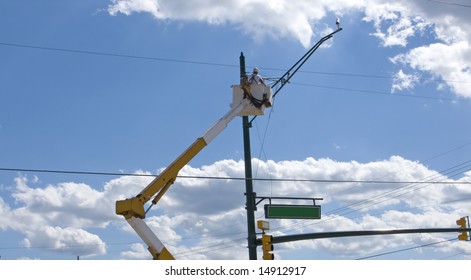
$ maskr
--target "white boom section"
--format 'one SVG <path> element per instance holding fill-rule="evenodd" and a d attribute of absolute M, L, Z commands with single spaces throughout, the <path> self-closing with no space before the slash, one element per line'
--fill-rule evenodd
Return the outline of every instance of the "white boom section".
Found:
<path fill-rule="evenodd" d="M 243 111 L 246 107 L 251 106 L 251 105 L 250 101 L 246 99 L 242 99 L 239 103 L 239 104 L 235 106 L 225 115 L 215 124 L 203 134 L 202 138 L 205 140 L 206 144 L 208 144 L 222 132 L 227 126 L 229 122 L 230 122 Z"/>
<path fill-rule="evenodd" d="M 127 219 L 126 220 L 140 237 L 146 244 L 149 248 L 147 249 L 151 252 L 157 252 L 157 254 L 159 254 L 163 251 L 165 247 L 164 245 L 158 238 L 145 222 L 145 221 L 139 218 L 133 217 Z"/>

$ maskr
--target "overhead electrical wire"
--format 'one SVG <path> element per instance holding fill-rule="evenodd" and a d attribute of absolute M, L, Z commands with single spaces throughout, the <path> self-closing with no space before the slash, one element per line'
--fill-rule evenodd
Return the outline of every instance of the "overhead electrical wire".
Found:
<path fill-rule="evenodd" d="M 65 52 L 89 55 L 94 55 L 143 60 L 160 61 L 165 62 L 190 64 L 211 66 L 220 67 L 229 67 L 233 68 L 241 66 L 233 64 L 228 64 L 200 61 L 177 59 L 158 57 L 144 56 L 106 52 L 92 51 L 73 49 L 39 46 L 4 42 L 0 42 L 0 45 L 14 47 L 26 48 L 60 52 Z M 290 82 L 291 84 L 296 85 L 344 91 L 356 92 L 382 95 L 394 97 L 401 97 L 445 101 L 462 102 L 469 100 L 457 98 L 447 98 L 418 95 L 385 92 L 369 90 L 347 88 L 331 86 L 310 84 Z M 342 76 L 381 79 L 394 79 L 394 76 L 385 76 L 362 74 L 348 73 L 299 70 L 300 73 Z M 449 83 L 471 83 L 471 81 L 455 81 L 440 79 L 442 81 Z M 262 67 L 266 70 L 279 71 L 286 71 L 286 70 L 279 68 Z M 437 79 L 430 78 L 429 80 L 435 80 Z"/>
<path fill-rule="evenodd" d="M 357 203 L 351 204 L 346 207 L 339 208 L 331 213 L 337 213 L 342 210 L 349 208 L 353 206 L 363 205 L 363 207 L 357 208 L 355 207 L 355 211 L 376 205 L 405 195 L 409 193 L 429 186 L 434 184 L 426 184 L 429 182 L 435 182 L 441 178 L 448 178 L 444 176 L 453 177 L 471 169 L 471 161 L 468 161 L 442 171 L 436 174 L 431 175 L 421 180 L 422 184 L 411 183 L 394 189 L 390 191 L 374 196 L 364 200 Z M 377 201 L 378 199 L 382 199 L 381 201 Z M 367 204 L 366 206 L 363 204 Z"/>
<path fill-rule="evenodd" d="M 213 247 L 214 248 L 223 249 L 232 247 L 239 246 L 239 244 L 234 244 L 246 239 L 246 237 L 241 237 L 233 239 L 220 242 L 216 242 L 212 245 L 210 245 L 199 248 L 177 253 L 175 256 L 183 256 L 214 251 Z M 65 248 L 74 248 L 89 247 L 93 246 L 94 247 L 104 245 L 101 243 L 94 244 L 89 244 L 67 245 L 58 248 L 51 246 L 4 246 L 6 247 L 0 246 L 0 250 L 10 250 L 39 249 L 58 250 L 62 250 Z M 119 242 L 105 243 L 106 246 L 116 246 L 129 245 L 138 243 L 142 244 L 144 242 L 140 240 L 128 242 Z M 181 240 L 197 238 L 198 240 L 206 237 L 201 235 L 182 237 Z M 239 233 L 231 233 L 215 235 L 210 235 L 214 237 L 223 236 L 237 235 L 244 234 L 244 231 Z M 228 245 L 227 243 L 233 243 L 232 245 Z M 167 239 L 162 241 L 168 241 Z"/>
<path fill-rule="evenodd" d="M 416 191 L 422 188 L 435 184 L 440 177 L 444 177 L 446 175 L 455 175 L 459 172 L 460 174 L 464 170 L 469 171 L 471 167 L 471 160 L 448 169 L 437 174 L 431 175 L 423 179 L 420 184 L 414 183 L 408 183 L 403 186 L 394 189 L 371 197 L 367 199 L 353 203 L 329 212 L 329 214 L 335 214 L 349 209 L 354 208 L 353 210 L 349 210 L 349 212 L 342 214 L 344 215 L 377 205 L 396 198 L 401 197 L 411 192 Z M 434 180 L 432 184 L 428 184 Z"/>
<path fill-rule="evenodd" d="M 459 252 L 461 253 L 452 254 L 454 255 L 438 258 L 436 259 L 441 260 L 451 259 L 459 255 L 464 255 L 465 253 L 463 252 Z"/>
<path fill-rule="evenodd" d="M 173 63 L 180 63 L 221 67 L 239 68 L 241 65 L 218 63 L 213 62 L 201 61 L 179 59 L 159 57 L 145 56 L 99 51 L 92 51 L 86 50 L 65 48 L 41 46 L 29 44 L 23 44 L 7 42 L 0 42 L 0 46 L 14 47 L 18 48 L 33 49 L 57 52 L 72 53 L 87 55 L 104 56 L 121 58 L 142 60 L 157 61 Z M 385 76 L 365 74 L 333 72 L 302 70 L 298 70 L 299 73 L 313 74 L 338 76 L 355 77 L 379 79 L 394 79 L 394 76 Z M 286 69 L 267 67 L 260 67 L 258 68 L 263 68 L 264 70 L 279 71 L 285 72 Z M 440 81 L 451 83 L 471 83 L 471 81 L 453 81 L 440 79 Z M 431 80 L 438 80 L 436 79 L 428 79 Z"/>
<path fill-rule="evenodd" d="M 339 87 L 322 85 L 299 83 L 292 82 L 291 84 L 296 85 L 307 87 L 311 87 L 327 89 L 334 90 L 342 91 L 357 92 L 371 94 L 382 95 L 396 97 L 414 98 L 419 99 L 426 99 L 442 101 L 465 102 L 469 102 L 469 100 L 461 98 L 449 98 L 437 97 L 421 95 L 405 94 L 397 93 L 393 93 L 381 91 L 377 91 L 358 89 Z"/>
<path fill-rule="evenodd" d="M 438 158 L 449 154 L 463 148 L 468 146 L 471 145 L 471 142 L 468 142 L 466 143 L 450 149 L 444 152 L 442 152 L 420 161 L 423 164 L 434 160 Z M 335 192 L 327 195 L 327 197 L 333 196 L 333 195 L 341 193 L 360 187 L 361 186 L 352 186 L 350 188 Z M 445 172 L 450 169 L 447 169 L 441 172 Z"/>
<path fill-rule="evenodd" d="M 240 242 L 246 240 L 246 237 L 242 237 L 237 239 L 219 242 L 212 245 L 210 245 L 194 249 L 187 251 L 176 253 L 173 254 L 174 256 L 179 257 L 192 255 L 206 253 L 225 249 L 232 248 L 238 246 L 242 246 L 236 242 Z M 233 243 L 231 244 L 226 244 L 228 243 Z"/>
<path fill-rule="evenodd" d="M 461 7 L 470 8 L 471 8 L 471 5 L 467 4 L 464 4 L 453 2 L 440 1 L 434 0 L 428 0 L 426 1 L 431 2 L 441 4 L 457 6 Z"/>
<path fill-rule="evenodd" d="M 334 214 L 344 216 L 363 210 L 402 196 L 406 195 L 406 194 L 434 184 L 427 184 L 433 182 L 429 180 L 436 180 L 440 177 L 444 177 L 445 175 L 454 176 L 459 173 L 462 173 L 463 169 L 471 170 L 471 161 L 468 161 L 442 171 L 437 174 L 431 175 L 423 179 L 420 184 L 411 183 L 394 189 L 351 204 L 326 212 L 324 215 L 330 215 Z M 325 218 L 321 221 L 307 222 L 303 221 L 292 224 L 290 227 L 274 228 L 271 230 L 282 229 L 284 233 L 297 230 L 302 227 L 310 226 L 316 224 L 332 221 L 338 219 L 337 217 L 331 217 L 329 218 Z"/>
<path fill-rule="evenodd" d="M 324 217 L 327 215 L 335 214 L 345 216 L 362 210 L 366 208 L 372 207 L 385 202 L 389 200 L 397 198 L 406 194 L 431 185 L 429 182 L 436 182 L 440 177 L 444 178 L 453 177 L 463 173 L 463 169 L 467 171 L 471 170 L 471 161 L 467 161 L 446 169 L 422 179 L 420 184 L 407 184 L 406 185 L 381 194 L 371 197 L 367 199 L 338 208 L 325 213 L 322 221 L 313 221 L 305 222 L 307 221 L 295 222 L 289 226 L 275 227 L 270 230 L 278 230 L 286 234 L 287 233 L 293 231 L 297 231 L 301 228 L 328 222 L 334 222 L 340 218 L 333 216 Z M 471 144 L 470 142 L 449 150 L 427 159 L 426 161 L 430 161 L 456 150 L 467 146 Z M 439 204 L 453 202 L 455 201 L 446 201 Z M 382 197 L 381 201 L 377 200 Z"/>
<path fill-rule="evenodd" d="M 256 181 L 290 182 L 323 183 L 353 183 L 376 184 L 451 184 L 466 185 L 471 184 L 471 181 L 427 181 L 429 182 L 421 181 L 401 181 L 379 180 L 346 180 L 324 179 L 305 179 L 283 178 L 253 178 L 237 177 L 215 176 L 202 176 L 178 175 L 177 178 L 184 179 L 196 179 L 219 180 L 237 180 L 244 181 L 248 179 Z M 123 176 L 146 177 L 155 177 L 159 174 L 142 174 L 136 173 L 102 172 L 80 171 L 55 170 L 45 169 L 9 168 L 0 167 L 0 171 L 11 172 L 20 172 L 43 173 L 69 174 L 84 175 L 114 176 Z"/>
<path fill-rule="evenodd" d="M 52 250 L 57 249 L 71 248 L 82 247 L 97 247 L 103 245 L 102 243 L 97 243 L 93 244 L 88 244 L 72 245 L 68 245 L 62 246 L 59 248 L 54 247 L 50 246 L 12 246 L 4 247 L 0 246 L 0 250 L 12 250 L 33 249 L 48 249 Z M 109 246 L 115 246 L 128 245 L 133 244 L 139 242 L 114 242 L 110 243 L 107 243 L 104 245 Z"/>
<path fill-rule="evenodd" d="M 453 238 L 453 239 L 444 240 L 436 242 L 430 243 L 412 247 L 392 251 L 378 254 L 373 255 L 356 259 L 356 260 L 360 260 L 369 259 L 381 256 L 397 253 L 407 251 L 418 249 L 426 247 L 433 246 L 443 243 L 445 243 L 457 240 L 457 238 Z"/>
<path fill-rule="evenodd" d="M 146 56 L 142 56 L 125 54 L 105 52 L 93 51 L 82 50 L 76 49 L 71 49 L 51 47 L 37 46 L 33 45 L 19 44 L 14 43 L 0 42 L 0 45 L 6 46 L 23 48 L 36 49 L 50 51 L 83 54 L 88 55 L 92 55 L 113 57 L 134 59 L 145 60 L 150 60 L 157 61 L 178 63 L 193 64 L 213 66 L 224 67 L 239 67 L 231 64 L 226 64 L 210 62 L 206 62 L 189 60 L 176 59 L 156 57 Z"/>
<path fill-rule="evenodd" d="M 335 214 L 339 215 L 344 216 L 354 213 L 359 212 L 364 209 L 383 203 L 387 201 L 399 197 L 405 194 L 400 194 L 393 197 L 387 197 L 381 201 L 374 201 L 373 198 L 369 198 L 363 201 L 358 201 L 360 202 L 355 203 L 326 212 L 324 215 L 328 215 Z M 338 221 L 339 217 L 330 216 L 330 217 L 325 218 L 321 221 L 307 222 L 303 221 L 294 223 L 288 227 L 285 226 L 276 228 L 272 228 L 272 230 L 280 230 L 286 234 L 287 233 L 293 231 L 301 229 L 299 228 L 321 224 L 319 223 L 333 222 Z M 371 203 L 362 206 L 351 209 L 352 206 L 356 206 L 364 204 L 369 202 Z M 455 201 L 445 201 L 437 204 L 442 204 L 446 203 L 455 202 Z M 457 201 L 470 200 L 471 196 L 470 198 L 458 200 Z M 418 190 L 416 189 L 410 190 L 410 192 Z M 393 190 L 389 193 L 394 193 L 395 190 Z M 427 185 L 420 187 L 427 187 Z M 379 194 L 378 197 L 382 197 Z M 349 212 L 343 212 L 347 210 Z M 369 216 L 374 216 L 373 214 Z"/>

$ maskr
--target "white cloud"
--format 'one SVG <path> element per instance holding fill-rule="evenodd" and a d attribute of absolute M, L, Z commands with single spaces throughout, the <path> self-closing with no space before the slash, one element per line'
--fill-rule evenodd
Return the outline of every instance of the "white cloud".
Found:
<path fill-rule="evenodd" d="M 58 226 L 45 226 L 32 230 L 27 230 L 25 233 L 26 237 L 23 241 L 23 244 L 27 247 L 41 247 L 58 252 L 62 252 L 76 256 L 88 257 L 98 255 L 102 255 L 106 253 L 105 243 L 96 235 L 81 229 L 67 227 L 63 228 Z"/>
<path fill-rule="evenodd" d="M 439 227 L 453 223 L 455 218 L 469 210 L 469 206 L 460 210 L 443 202 L 456 195 L 452 190 L 459 188 L 463 191 L 469 193 L 464 186 L 421 184 L 379 184 L 333 183 L 281 182 L 274 183 L 255 182 L 258 195 L 318 197 L 328 198 L 321 203 L 324 208 L 331 209 L 337 207 L 336 215 L 326 214 L 322 220 L 308 223 L 304 227 L 297 224 L 295 232 L 289 222 L 274 223 L 280 228 L 290 229 L 290 234 L 296 232 L 305 232 L 351 230 L 392 228 Z M 309 158 L 303 161 L 264 162 L 255 160 L 253 165 L 258 167 L 258 176 L 264 178 L 312 178 L 330 180 L 367 180 L 406 181 L 447 180 L 444 176 L 428 168 L 417 162 L 407 160 L 400 157 L 392 157 L 388 160 L 367 163 L 349 162 L 337 162 L 330 159 L 315 159 Z M 348 239 L 339 239 L 315 241 L 316 245 L 336 256 L 352 257 L 372 253 L 389 245 L 393 248 L 423 243 L 419 237 L 401 236 L 391 236 L 386 238 L 380 237 L 373 238 L 374 242 L 369 239 L 366 246 L 364 238 Z M 388 209 L 392 203 L 406 210 L 393 212 Z M 306 247 L 306 243 L 299 242 L 290 246 Z M 369 211 L 379 211 L 380 216 L 372 216 Z M 278 230 L 273 234 L 287 234 L 282 230 Z M 241 224 L 244 220 L 243 212 L 239 220 Z M 187 201 L 185 205 L 191 208 L 191 201 Z M 218 232 L 217 226 L 216 227 L 209 232 Z M 243 164 L 230 161 L 231 165 Z M 430 219 L 434 219 L 435 223 L 430 223 Z M 222 169 L 217 161 L 218 169 Z M 224 197 L 223 191 L 220 197 Z"/>
<path fill-rule="evenodd" d="M 392 90 L 393 94 L 396 91 L 400 91 L 413 89 L 418 82 L 419 82 L 419 76 L 416 74 L 405 74 L 401 68 L 393 77 L 393 81 Z"/>
<path fill-rule="evenodd" d="M 269 38 L 292 38 L 297 40 L 305 47 L 309 47 L 314 36 L 325 34 L 325 21 L 331 22 L 325 18 L 332 15 L 343 16 L 362 12 L 364 21 L 373 23 L 375 31 L 371 34 L 379 39 L 383 47 L 402 47 L 404 53 L 399 53 L 392 59 L 418 71 L 429 73 L 432 77 L 442 79 L 456 95 L 471 98 L 471 91 L 469 85 L 471 78 L 471 49 L 468 42 L 471 38 L 471 23 L 465 9 L 452 9 L 447 5 L 424 1 L 386 1 L 382 0 L 338 1 L 325 0 L 321 1 L 290 1 L 286 0 L 268 1 L 204 1 L 134 0 L 112 0 L 107 10 L 111 15 L 124 14 L 129 15 L 136 12 L 150 13 L 158 20 L 180 21 L 184 22 L 201 21 L 210 24 L 229 24 L 251 36 L 257 41 Z M 392 86 L 392 91 L 407 89 L 413 89 L 416 84 L 412 75 L 397 78 Z M 435 35 L 435 42 L 428 42 L 413 48 L 408 48 L 412 39 L 430 34 Z"/>
<path fill-rule="evenodd" d="M 25 236 L 21 246 L 30 247 L 39 247 L 74 256 L 89 256 L 102 255 L 106 253 L 105 244 L 98 235 L 88 232 L 83 228 L 92 227 L 103 227 L 110 222 L 111 214 L 107 208 L 102 214 L 98 201 L 102 194 L 86 185 L 74 183 L 63 183 L 56 186 L 49 185 L 42 188 L 32 188 L 28 186 L 28 181 L 26 177 L 17 177 L 16 186 L 11 195 L 15 200 L 15 206 L 7 205 L 4 200 L 0 200 L 0 205 L 2 230 L 12 230 L 20 233 Z M 38 178 L 34 176 L 33 181 L 38 182 Z"/>
<path fill-rule="evenodd" d="M 407 4 L 399 2 L 390 3 L 376 3 L 382 1 L 372 1 L 371 5 L 367 5 L 365 8 L 365 14 L 364 21 L 373 22 L 376 30 L 376 32 L 372 34 L 380 39 L 383 45 L 387 47 L 400 45 L 404 47 L 408 44 L 408 40 L 418 32 L 422 32 L 427 25 L 423 18 L 412 14 Z M 385 25 L 387 30 L 383 30 Z"/>
<path fill-rule="evenodd" d="M 305 48 L 309 46 L 316 30 L 314 26 L 330 12 L 335 13 L 341 13 L 345 10 L 359 8 L 357 7 L 363 5 L 363 1 L 336 1 L 335 5 L 330 1 L 318 1 L 315 6 L 309 1 L 289 1 L 285 0 L 267 1 L 258 0 L 252 1 L 245 0 L 241 1 L 190 1 L 148 0 L 144 1 L 136 0 L 112 0 L 107 11 L 112 15 L 122 14 L 129 15 L 136 12 L 146 12 L 151 14 L 158 20 L 203 21 L 213 25 L 229 24 L 250 35 L 256 40 L 261 40 L 268 36 L 274 38 L 296 38 Z M 330 21 L 334 24 L 335 18 Z"/>
<path fill-rule="evenodd" d="M 310 44 L 313 36 L 318 35 L 315 31 L 322 28 L 317 27 L 325 20 L 327 15 L 341 16 L 353 12 L 363 11 L 365 15 L 364 20 L 374 23 L 376 31 L 373 35 L 377 36 L 382 42 L 384 46 L 407 45 L 407 40 L 418 32 L 422 32 L 428 24 L 423 18 L 415 14 L 411 8 L 416 7 L 408 1 L 399 1 L 394 3 L 377 0 L 351 1 L 334 1 L 328 0 L 318 1 L 314 4 L 310 1 L 295 1 L 281 0 L 265 2 L 260 0 L 252 1 L 194 1 L 190 2 L 184 1 L 154 0 L 112 0 L 107 10 L 112 16 L 121 13 L 126 15 L 143 12 L 152 14 L 157 20 L 180 21 L 186 22 L 197 21 L 202 21 L 212 25 L 230 24 L 259 40 L 267 36 L 278 38 L 295 38 L 307 48 Z M 328 23 L 333 25 L 335 18 L 331 18 Z"/>
<path fill-rule="evenodd" d="M 399 63 L 410 66 L 413 69 L 429 73 L 433 76 L 440 78 L 458 95 L 471 98 L 471 89 L 468 82 L 471 81 L 471 48 L 468 41 L 460 41 L 450 44 L 440 43 L 436 43 L 425 46 L 418 47 L 411 50 L 404 54 L 398 55 L 391 60 L 395 63 Z"/>
<path fill-rule="evenodd" d="M 135 243 L 130 245 L 130 250 L 123 252 L 120 254 L 122 258 L 127 259 L 141 259 L 139 260 L 146 259 L 151 259 L 151 257 L 149 251 L 140 243 Z"/>
<path fill-rule="evenodd" d="M 355 162 L 339 162 L 328 158 L 320 159 L 308 158 L 302 161 L 270 161 L 253 160 L 253 166 L 257 166 L 256 178 L 291 179 L 315 179 L 319 181 L 255 181 L 254 186 L 258 196 L 291 197 L 322 197 L 322 219 L 310 221 L 271 220 L 272 234 L 277 235 L 328 231 L 430 227 L 453 227 L 455 219 L 471 211 L 471 206 L 463 198 L 471 198 L 468 184 L 382 183 L 366 183 L 360 181 L 397 181 L 408 182 L 452 180 L 418 162 L 408 160 L 396 155 L 384 160 L 365 163 Z M 87 185 L 69 182 L 32 188 L 25 177 L 19 177 L 11 195 L 17 200 L 13 206 L 0 199 L 1 230 L 13 230 L 24 236 L 23 245 L 31 247 L 43 247 L 72 255 L 90 256 L 106 254 L 105 236 L 101 237 L 89 231 L 100 226 L 102 232 L 119 232 L 133 241 L 139 238 L 123 219 L 114 214 L 114 201 L 136 195 L 149 183 L 152 177 L 123 176 L 104 183 L 104 187 L 100 190 Z M 246 241 L 245 185 L 243 180 L 218 180 L 178 178 L 160 203 L 149 212 L 146 221 L 171 252 L 179 259 L 245 259 L 247 254 Z M 281 259 L 285 251 L 291 253 L 309 246 L 332 256 L 351 258 L 371 254 L 382 248 L 395 248 L 424 243 L 422 238 L 444 239 L 443 235 L 421 235 L 417 236 L 394 236 L 369 238 L 367 243 L 363 237 L 342 239 L 318 240 L 311 242 L 298 242 L 277 246 Z M 186 176 L 244 177 L 244 161 L 223 160 L 199 168 L 186 166 L 179 175 Z M 132 243 L 118 256 L 124 258 L 150 258 L 143 246 Z M 258 206 L 257 217 L 263 217 L 263 202 Z M 471 173 L 467 172 L 459 181 L 470 181 Z M 471 250 L 465 245 L 463 250 Z"/>
<path fill-rule="evenodd" d="M 109 8 L 108 10 L 110 14 L 114 15 L 119 12 L 128 15 L 134 12 L 149 12 L 153 14 L 157 18 L 164 19 L 166 17 L 160 16 L 160 9 L 157 1 L 152 0 L 130 1 L 118 1 L 112 0 L 113 4 Z"/>
<path fill-rule="evenodd" d="M 468 85 L 471 78 L 471 48 L 469 44 L 471 37 L 469 16 L 464 11 L 447 9 L 442 5 L 434 5 L 430 3 L 415 1 L 388 3 L 368 6 L 365 10 L 365 20 L 373 22 L 376 29 L 375 36 L 379 38 L 384 46 L 408 46 L 410 39 L 423 36 L 426 31 L 434 35 L 436 41 L 419 45 L 393 57 L 392 62 L 406 66 L 418 71 L 430 74 L 433 78 L 443 80 L 453 92 L 460 96 L 471 98 L 471 91 Z M 415 88 L 416 83 L 408 83 L 410 76 L 405 79 L 401 78 L 394 80 L 392 91 Z"/>
<path fill-rule="evenodd" d="M 8 215 L 10 211 L 10 208 L 8 204 L 4 201 L 2 197 L 0 197 L 0 230 L 7 230 L 9 227 L 8 223 L 9 221 Z"/>
<path fill-rule="evenodd" d="M 278 235 L 307 232 L 387 228 L 438 227 L 453 223 L 455 218 L 471 210 L 468 204 L 442 203 L 464 196 L 471 197 L 467 185 L 356 183 L 346 183 L 336 182 L 341 180 L 362 181 L 376 180 L 391 181 L 420 181 L 449 179 L 417 162 L 395 156 L 385 160 L 367 163 L 351 162 L 339 162 L 329 159 L 318 159 L 308 158 L 303 161 L 261 161 L 254 159 L 253 165 L 258 167 L 257 178 L 268 178 L 333 180 L 330 182 L 277 182 L 255 181 L 258 196 L 325 197 L 321 204 L 324 209 L 331 209 L 323 213 L 323 219 L 295 226 L 291 221 L 272 222 L 274 226 L 273 233 Z M 164 200 L 148 214 L 146 221 L 176 257 L 182 259 L 223 259 L 246 258 L 245 239 L 246 221 L 244 205 L 244 182 L 236 180 L 203 180 L 179 178 L 166 195 Z M 102 254 L 104 251 L 79 252 L 72 246 L 82 240 L 82 251 L 89 244 L 100 243 L 100 238 L 83 230 L 68 225 L 77 225 L 81 220 L 83 228 L 90 227 L 92 217 L 83 209 L 96 207 L 95 201 L 113 193 L 116 198 L 123 199 L 116 193 L 123 192 L 129 197 L 136 194 L 146 186 L 150 178 L 123 176 L 106 183 L 104 190 L 100 192 L 83 185 L 70 183 L 36 189 L 29 188 L 24 180 L 19 179 L 17 193 L 12 194 L 23 202 L 20 207 L 11 209 L 3 203 L 2 211 L 24 222 L 24 226 L 16 228 L 23 233 L 28 244 L 42 244 L 75 254 Z M 360 255 L 367 255 L 387 246 L 394 248 L 422 242 L 419 237 L 393 236 L 385 238 L 373 238 L 366 243 L 364 238 L 321 240 L 310 244 L 333 255 L 350 258 Z M 199 168 L 186 166 L 180 175 L 190 176 L 243 177 L 243 161 L 224 160 Z M 148 258 L 140 246 L 131 245 L 130 249 L 120 256 L 126 258 Z M 111 203 L 105 201 L 107 214 L 97 218 L 96 223 L 109 225 L 109 219 L 116 219 Z M 294 250 L 306 245 L 302 242 L 280 246 L 279 254 L 288 247 Z M 66 222 L 60 214 L 53 213 L 64 211 L 71 221 Z M 257 216 L 264 213 L 260 204 Z M 124 231 L 134 234 L 126 225 Z M 70 202 L 73 211 L 66 210 Z M 390 210 L 390 205 L 395 205 L 397 210 Z M 468 173 L 461 180 L 469 179 Z M 232 250 L 219 250 L 228 247 Z M 54 195 L 52 189 L 58 191 Z M 41 211 L 39 215 L 34 211 Z"/>
<path fill-rule="evenodd" d="M 104 227 L 111 217 L 107 210 L 110 208 L 110 203 L 104 198 L 103 194 L 87 185 L 78 183 L 62 183 L 55 186 L 49 185 L 43 188 L 32 188 L 28 186 L 26 178 L 17 178 L 17 191 L 12 195 L 19 204 L 23 205 L 23 209 L 27 209 L 33 213 L 37 217 L 46 221 L 63 224 L 74 227 L 90 226 L 91 225 Z M 80 212 L 80 216 L 76 215 Z"/>

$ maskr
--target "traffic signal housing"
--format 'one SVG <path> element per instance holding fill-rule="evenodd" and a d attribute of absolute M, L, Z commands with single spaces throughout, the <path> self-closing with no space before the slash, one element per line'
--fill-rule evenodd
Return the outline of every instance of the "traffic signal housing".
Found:
<path fill-rule="evenodd" d="M 273 237 L 272 235 L 262 234 L 262 244 L 263 256 L 263 260 L 274 260 L 274 255 L 272 251 L 274 250 L 273 243 L 272 245 Z"/>
<path fill-rule="evenodd" d="M 466 217 L 463 217 L 458 220 L 456 220 L 456 224 L 460 226 L 462 228 L 467 228 L 467 221 Z M 460 232 L 459 236 L 458 234 L 458 239 L 461 240 L 467 241 L 468 239 L 468 232 L 466 231 L 462 231 L 464 232 Z"/>

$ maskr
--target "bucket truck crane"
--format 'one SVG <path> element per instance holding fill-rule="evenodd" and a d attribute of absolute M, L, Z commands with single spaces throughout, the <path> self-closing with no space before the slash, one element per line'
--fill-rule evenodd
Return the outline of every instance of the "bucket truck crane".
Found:
<path fill-rule="evenodd" d="M 249 84 L 246 78 L 242 78 L 241 85 L 232 85 L 233 95 L 231 109 L 192 144 L 145 188 L 138 194 L 134 197 L 122 200 L 116 201 L 116 214 L 124 216 L 126 220 L 146 244 L 154 260 L 174 260 L 173 256 L 146 223 L 145 220 L 146 214 L 152 206 L 156 204 L 175 181 L 180 170 L 205 147 L 227 127 L 228 123 L 237 116 L 252 116 L 263 115 L 265 108 L 271 107 L 272 103 L 272 91 L 271 87 L 261 84 Z M 143 206 L 152 199 L 151 204 L 146 211 Z"/>
<path fill-rule="evenodd" d="M 337 20 L 337 30 L 323 37 L 282 76 L 271 87 L 263 84 L 249 84 L 247 77 L 242 77 L 239 85 L 233 85 L 233 98 L 230 110 L 191 145 L 144 189 L 134 197 L 122 200 L 116 201 L 116 214 L 124 216 L 126 220 L 147 245 L 154 260 L 174 260 L 173 256 L 150 228 L 144 221 L 146 214 L 152 206 L 156 204 L 175 181 L 180 170 L 205 147 L 227 127 L 228 123 L 232 121 L 236 116 L 253 116 L 252 121 L 259 115 L 263 115 L 265 108 L 272 107 L 272 100 L 283 87 L 288 83 L 291 78 L 323 43 L 333 37 L 334 34 L 341 31 L 339 20 Z M 146 211 L 143 206 L 151 200 L 151 204 Z M 271 91 L 277 86 L 275 93 Z"/>

